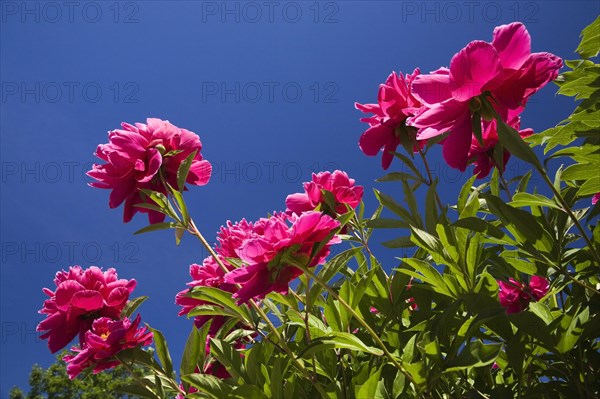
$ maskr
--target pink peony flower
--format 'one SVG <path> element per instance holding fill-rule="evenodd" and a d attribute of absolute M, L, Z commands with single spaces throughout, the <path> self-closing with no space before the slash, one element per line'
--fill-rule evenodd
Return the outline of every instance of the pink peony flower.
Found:
<path fill-rule="evenodd" d="M 316 206 L 321 206 L 320 210 L 333 217 L 347 212 L 346 204 L 352 208 L 356 208 L 362 199 L 363 193 L 363 186 L 354 186 L 355 180 L 349 178 L 345 172 L 337 170 L 333 172 L 322 172 L 312 175 L 312 181 L 304 183 L 304 193 L 297 193 L 289 195 L 286 199 L 286 205 L 288 210 L 299 215 L 304 212 L 315 210 Z M 334 209 L 330 209 L 330 204 L 328 204 L 322 190 L 325 190 L 331 193 L 334 200 Z"/>
<path fill-rule="evenodd" d="M 148 202 L 141 194 L 140 189 L 148 189 L 166 194 L 167 190 L 160 178 L 160 173 L 172 187 L 177 188 L 177 171 L 184 160 L 196 150 L 196 154 L 185 183 L 196 185 L 204 185 L 208 183 L 212 169 L 210 163 L 202 158 L 200 151 L 202 147 L 199 137 L 193 132 L 176 127 L 169 122 L 154 118 L 147 118 L 147 124 L 137 123 L 133 126 L 122 122 L 122 128 L 109 132 L 109 143 L 99 145 L 94 154 L 106 164 L 94 164 L 92 170 L 86 174 L 97 180 L 89 186 L 112 190 L 109 199 L 109 208 L 115 208 L 125 201 L 123 222 L 129 222 L 136 212 L 148 213 L 150 224 L 161 222 L 166 218 L 162 213 L 147 209 L 136 207 L 136 205 Z"/>
<path fill-rule="evenodd" d="M 230 258 L 238 258 L 236 251 L 240 248 L 244 240 L 255 235 L 252 224 L 243 219 L 239 222 L 235 223 L 228 221 L 226 226 L 222 226 L 217 236 L 218 243 L 215 248 L 215 251 L 225 266 L 231 271 L 235 268 L 226 260 Z M 220 267 L 211 255 L 204 260 L 202 265 L 192 264 L 190 267 L 190 276 L 194 280 L 186 285 L 192 287 L 201 286 L 214 287 L 229 292 L 233 293 L 237 291 L 237 287 L 233 284 L 225 283 L 224 280 L 225 271 Z M 175 303 L 183 307 L 178 315 L 186 315 L 197 306 L 209 304 L 208 302 L 187 296 L 191 288 L 180 291 L 176 296 Z M 195 325 L 199 328 L 209 320 L 212 316 L 197 316 L 195 319 Z"/>
<path fill-rule="evenodd" d="M 360 119 L 371 126 L 364 132 L 359 141 L 359 147 L 367 156 L 375 156 L 383 149 L 382 165 L 383 169 L 388 169 L 393 158 L 393 154 L 400 143 L 400 135 L 407 135 L 410 140 L 414 140 L 415 132 L 413 128 L 407 127 L 405 123 L 407 118 L 414 115 L 421 106 L 421 104 L 411 91 L 411 83 L 421 73 L 417 67 L 413 73 L 404 77 L 401 72 L 398 76 L 394 71 L 390 74 L 385 83 L 380 85 L 377 104 L 363 104 L 355 103 L 355 107 L 362 112 L 375 114 L 373 116 Z"/>
<path fill-rule="evenodd" d="M 545 278 L 538 276 L 532 276 L 529 285 L 529 292 L 534 299 L 538 301 L 544 297 L 547 293 L 549 289 L 549 282 Z"/>
<path fill-rule="evenodd" d="M 70 379 L 74 378 L 84 370 L 92 366 L 94 374 L 115 367 L 121 363 L 113 357 L 123 350 L 152 344 L 152 334 L 146 327 L 138 328 L 141 320 L 139 313 L 133 323 L 127 318 L 115 320 L 105 317 L 100 318 L 94 321 L 92 325 L 92 329 L 85 333 L 86 337 L 85 342 L 80 348 L 75 347 L 71 349 L 77 354 L 65 356 L 64 359 L 67 364 L 67 372 Z"/>
<path fill-rule="evenodd" d="M 600 198 L 600 193 L 595 193 L 597 194 L 594 194 L 591 201 L 592 205 L 595 205 L 598 201 Z"/>
<path fill-rule="evenodd" d="M 208 257 L 204 261 L 202 265 L 192 264 L 190 267 L 190 275 L 194 280 L 186 285 L 193 287 L 199 286 L 214 287 L 232 293 L 237 291 L 237 287 L 232 284 L 224 283 L 224 277 L 225 273 L 217 264 L 212 257 Z M 188 297 L 191 288 L 180 291 L 176 296 L 175 303 L 183 307 L 178 315 L 186 315 L 197 306 L 212 304 L 196 298 Z M 195 325 L 199 328 L 203 326 L 209 319 L 226 319 L 222 316 L 195 316 Z M 213 325 L 220 322 L 213 320 Z"/>
<path fill-rule="evenodd" d="M 563 61 L 551 53 L 531 53 L 531 42 L 529 34 L 522 23 L 513 23 L 498 27 L 494 30 L 492 43 L 474 40 L 452 58 L 449 69 L 441 68 L 427 75 L 416 76 L 412 84 L 412 89 L 415 96 L 423 105 L 417 114 L 406 121 L 408 125 L 418 128 L 417 140 L 428 139 L 449 132 L 449 136 L 443 141 L 443 156 L 449 166 L 464 171 L 469 162 L 469 153 L 473 136 L 471 120 L 473 112 L 479 112 L 486 121 L 493 119 L 493 114 L 487 107 L 493 107 L 496 113 L 505 121 L 509 121 L 511 116 L 520 114 L 531 96 L 556 77 Z M 492 101 L 488 100 L 488 96 L 492 97 Z"/>
<path fill-rule="evenodd" d="M 498 143 L 497 122 L 495 119 L 490 121 L 482 121 L 482 131 L 483 147 L 473 134 L 468 155 L 469 162 L 475 164 L 474 173 L 480 179 L 486 177 L 495 165 L 494 156 L 494 149 Z M 508 124 L 512 127 L 519 131 L 520 136 L 524 138 L 529 136 L 534 133 L 532 129 L 519 130 L 520 122 L 520 118 L 517 116 Z M 501 171 L 504 171 L 511 154 L 505 148 L 503 151 L 503 162 Z"/>
<path fill-rule="evenodd" d="M 68 272 L 63 271 L 57 272 L 54 281 L 57 287 L 54 292 L 47 288 L 42 289 L 50 298 L 45 301 L 43 308 L 38 312 L 48 316 L 38 324 L 37 331 L 46 331 L 40 337 L 47 340 L 50 351 L 54 353 L 63 348 L 79 333 L 81 345 L 85 342 L 85 332 L 91 328 L 94 319 L 102 317 L 117 319 L 127 302 L 130 294 L 136 286 L 136 280 L 119 279 L 115 270 L 111 268 L 104 272 L 99 268 L 94 266 L 84 270 L 79 266 L 71 266 Z"/>
<path fill-rule="evenodd" d="M 499 295 L 500 304 L 505 308 L 508 314 L 520 312 L 525 309 L 532 300 L 538 301 L 545 296 L 549 289 L 549 283 L 545 278 L 538 276 L 533 276 L 531 279 L 528 287 L 512 278 L 509 279 L 509 282 L 499 281 L 498 282 L 500 288 Z"/>
<path fill-rule="evenodd" d="M 283 214 L 276 214 L 268 219 L 264 218 L 255 223 L 253 228 L 255 236 L 244 240 L 241 247 L 236 251 L 240 259 L 245 262 L 246 266 L 233 270 L 224 276 L 225 283 L 240 284 L 241 288 L 233 296 L 238 299 L 238 303 L 246 303 L 252 298 L 261 299 L 271 292 L 287 293 L 289 282 L 302 274 L 301 270 L 289 264 L 289 259 L 305 264 L 310 268 L 323 263 L 330 250 L 330 245 L 341 242 L 338 237 L 330 237 L 331 232 L 340 226 L 339 222 L 320 212 L 308 211 L 299 216 L 293 215 L 289 217 Z M 311 257 L 314 245 L 321 243 L 328 240 L 318 252 Z"/>

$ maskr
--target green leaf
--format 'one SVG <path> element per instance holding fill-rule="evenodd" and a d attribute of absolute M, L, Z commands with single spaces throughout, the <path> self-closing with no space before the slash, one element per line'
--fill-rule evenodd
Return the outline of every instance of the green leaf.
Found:
<path fill-rule="evenodd" d="M 483 195 L 491 212 L 492 212 L 508 227 L 514 227 L 523 240 L 527 240 L 535 245 L 540 244 L 542 248 L 549 252 L 551 251 L 553 246 L 551 237 L 538 222 L 534 216 L 527 212 L 504 203 L 501 198 L 490 195 Z"/>
<path fill-rule="evenodd" d="M 138 230 L 133 234 L 135 235 L 140 234 L 148 232 L 162 230 L 167 229 L 176 228 L 180 225 L 179 224 L 175 222 L 163 222 L 159 223 L 155 223 Z"/>
<path fill-rule="evenodd" d="M 525 274 L 529 275 L 533 275 L 537 274 L 537 268 L 535 264 L 528 261 L 524 259 L 520 256 L 518 251 L 512 250 L 504 250 L 500 255 L 509 265 L 518 271 Z"/>
<path fill-rule="evenodd" d="M 588 323 L 589 317 L 589 307 L 586 307 L 574 317 L 570 315 L 565 315 L 560 323 L 562 332 L 557 347 L 558 351 L 563 354 L 574 348 L 582 334 L 584 324 Z"/>
<path fill-rule="evenodd" d="M 238 306 L 232 298 L 232 294 L 213 287 L 201 286 L 196 286 L 188 294 L 190 297 L 203 300 L 212 303 L 219 305 L 230 311 L 231 314 L 237 317 L 249 325 L 253 325 L 251 319 L 247 306 Z"/>
<path fill-rule="evenodd" d="M 405 164 L 415 173 L 416 179 L 417 180 L 422 181 L 426 181 L 421 174 L 418 169 L 414 164 L 411 159 L 404 155 L 400 153 L 394 153 L 394 156 L 401 160 L 404 164 Z"/>
<path fill-rule="evenodd" d="M 474 175 L 466 181 L 461 190 L 458 198 L 457 205 L 458 212 L 462 215 L 463 211 L 465 208 L 468 200 L 470 196 L 472 186 L 476 178 L 476 175 Z M 467 216 L 472 216 L 471 214 Z"/>
<path fill-rule="evenodd" d="M 583 183 L 576 194 L 580 197 L 591 195 L 600 192 L 600 176 L 595 176 L 595 177 L 588 180 Z"/>
<path fill-rule="evenodd" d="M 447 363 L 445 371 L 446 372 L 469 369 L 475 367 L 480 367 L 492 364 L 499 354 L 502 348 L 502 344 L 484 344 L 479 340 L 475 340 L 467 343 L 467 344 L 459 354 L 457 357 Z"/>
<path fill-rule="evenodd" d="M 148 299 L 148 296 L 141 296 L 136 298 L 128 300 L 126 304 L 121 313 L 121 317 L 130 317 L 137 308 L 144 302 Z"/>
<path fill-rule="evenodd" d="M 436 237 L 423 230 L 411 225 L 411 239 L 414 243 L 431 252 L 438 254 L 444 254 L 444 248 L 440 240 Z"/>
<path fill-rule="evenodd" d="M 158 330 L 154 329 L 147 325 L 148 328 L 152 331 L 154 344 L 156 348 L 156 352 L 159 359 L 167 375 L 170 376 L 173 374 L 173 367 L 171 358 L 166 341 L 163 334 Z"/>
<path fill-rule="evenodd" d="M 383 366 L 382 366 L 375 370 L 370 369 L 371 373 L 366 381 L 360 385 L 358 384 L 354 387 L 355 391 L 355 398 L 374 398 L 376 394 L 377 389 L 381 373 Z"/>
<path fill-rule="evenodd" d="M 576 180 L 588 180 L 598 176 L 600 169 L 600 164 L 591 164 L 575 164 L 568 167 L 563 171 L 561 177 L 563 181 Z"/>
<path fill-rule="evenodd" d="M 497 118 L 497 129 L 500 143 L 502 143 L 510 153 L 523 160 L 533 165 L 539 169 L 544 169 L 531 147 L 522 139 L 517 131 L 505 123 L 501 118 Z"/>
<path fill-rule="evenodd" d="M 185 233 L 186 229 L 181 228 L 177 228 L 176 227 L 175 232 L 176 245 L 179 245 L 181 242 L 181 240 Z"/>
<path fill-rule="evenodd" d="M 508 315 L 510 321 L 517 327 L 519 331 L 525 334 L 537 339 L 539 343 L 549 350 L 553 350 L 556 339 L 549 333 L 549 328 L 543 320 L 534 313 L 527 311 L 519 312 Z"/>
<path fill-rule="evenodd" d="M 411 214 L 403 207 L 399 204 L 391 197 L 376 190 L 375 189 L 375 193 L 382 205 L 383 205 L 391 211 L 401 217 L 405 222 L 416 225 L 417 223 L 413 218 Z"/>
<path fill-rule="evenodd" d="M 404 363 L 404 366 L 408 373 L 412 376 L 413 380 L 417 386 L 423 385 L 427 381 L 425 365 L 425 362 L 421 361 L 420 362 L 410 363 Z"/>
<path fill-rule="evenodd" d="M 359 338 L 352 334 L 343 332 L 335 332 L 329 337 L 318 338 L 313 341 L 302 354 L 302 357 L 306 358 L 319 351 L 331 348 L 336 348 L 347 349 L 371 354 L 377 356 L 383 356 L 383 351 L 374 347 L 368 346 L 362 342 Z"/>
<path fill-rule="evenodd" d="M 197 365 L 200 364 L 200 368 L 203 369 L 206 337 L 211 323 L 205 323 L 199 331 L 194 324 L 187 339 L 183 353 L 180 366 L 180 375 L 185 375 L 193 373 Z"/>
<path fill-rule="evenodd" d="M 449 288 L 444 279 L 437 269 L 436 269 L 428 263 L 419 259 L 407 258 L 402 260 L 407 264 L 414 268 L 417 273 L 411 271 L 403 268 L 394 269 L 401 273 L 406 274 L 421 280 L 433 286 L 436 292 L 443 294 L 454 299 L 455 296 Z"/>
<path fill-rule="evenodd" d="M 437 202 L 436 198 L 437 194 L 437 188 L 438 180 L 434 179 L 427 191 L 425 203 L 425 221 L 426 229 L 430 232 L 435 231 L 436 225 L 441 216 L 438 213 Z"/>
<path fill-rule="evenodd" d="M 580 36 L 582 39 L 579 45 L 576 50 L 581 56 L 586 59 L 591 58 L 597 56 L 600 50 L 600 16 L 595 19 L 595 21 L 584 29 L 583 30 Z"/>
<path fill-rule="evenodd" d="M 423 228 L 421 216 L 420 216 L 417 204 L 417 201 L 413 191 L 409 185 L 406 181 L 402 181 L 405 202 L 409 205 L 411 215 L 411 219 L 418 228 Z"/>
<path fill-rule="evenodd" d="M 268 396 L 259 388 L 255 386 L 246 384 L 245 385 L 241 385 L 234 388 L 234 389 L 228 397 L 234 399 L 267 399 L 271 396 Z M 279 383 L 283 382 L 280 379 L 278 382 Z M 272 397 L 277 397 L 276 395 Z"/>
<path fill-rule="evenodd" d="M 391 172 L 375 180 L 378 182 L 402 181 L 405 181 L 411 179 L 411 180 L 420 181 L 417 177 L 409 173 L 401 172 Z"/>
<path fill-rule="evenodd" d="M 458 227 L 478 232 L 487 234 L 493 237 L 498 239 L 502 239 L 507 238 L 504 232 L 500 229 L 489 222 L 485 220 L 475 217 L 468 217 L 466 218 L 460 219 L 453 223 L 452 222 L 452 226 Z"/>
<path fill-rule="evenodd" d="M 226 398 L 230 397 L 231 389 L 222 379 L 208 374 L 189 374 L 182 376 L 182 379 L 199 390 L 206 394 L 211 398 L 218 399 Z"/>
<path fill-rule="evenodd" d="M 186 180 L 193 162 L 196 155 L 197 151 L 196 151 L 187 156 L 185 160 L 181 164 L 177 172 L 177 184 L 180 192 L 184 190 Z"/>
<path fill-rule="evenodd" d="M 395 239 L 383 242 L 382 245 L 388 248 L 404 248 L 411 247 L 415 246 L 410 236 L 404 236 Z"/>
<path fill-rule="evenodd" d="M 508 204 L 514 207 L 535 206 L 540 206 L 552 208 L 562 210 L 560 206 L 556 204 L 556 202 L 540 194 L 533 194 L 525 192 L 519 192 L 514 195 L 512 201 Z"/>
<path fill-rule="evenodd" d="M 242 360 L 240 354 L 234 349 L 232 345 L 215 338 L 210 338 L 210 352 L 227 370 L 234 378 L 239 378 L 246 379 L 242 368 Z"/>
<path fill-rule="evenodd" d="M 182 216 L 184 224 L 186 225 L 190 222 L 190 217 L 182 194 L 180 191 L 176 190 L 169 185 L 169 188 L 177 204 Z"/>

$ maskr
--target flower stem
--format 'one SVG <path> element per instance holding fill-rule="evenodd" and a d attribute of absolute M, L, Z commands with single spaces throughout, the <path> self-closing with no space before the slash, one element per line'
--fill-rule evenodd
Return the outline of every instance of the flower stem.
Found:
<path fill-rule="evenodd" d="M 411 382 L 416 385 L 414 380 L 410 374 L 406 371 L 395 357 L 391 353 L 377 334 L 363 318 L 347 303 L 339 296 L 337 292 L 330 287 L 307 267 L 290 259 L 290 263 L 304 272 L 338 301 L 367 331 L 398 370 L 402 372 L 407 378 Z"/>
<path fill-rule="evenodd" d="M 420 146 L 417 144 L 418 151 L 420 155 L 426 170 L 427 176 L 429 181 L 427 185 L 430 186 L 433 184 L 433 179 L 429 165 L 425 155 L 422 150 Z M 435 198 L 441 213 L 443 213 L 444 209 L 443 205 L 439 196 L 437 192 L 437 190 L 435 190 Z"/>

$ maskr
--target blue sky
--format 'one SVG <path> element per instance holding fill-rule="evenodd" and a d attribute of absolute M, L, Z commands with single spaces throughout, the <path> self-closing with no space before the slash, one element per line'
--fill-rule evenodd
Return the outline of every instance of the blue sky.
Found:
<path fill-rule="evenodd" d="M 177 248 L 169 231 L 135 236 L 131 234 L 146 224 L 146 217 L 138 216 L 129 225 L 122 224 L 122 210 L 108 210 L 108 191 L 88 188 L 85 173 L 94 161 L 93 151 L 121 121 L 142 122 L 147 117 L 159 117 L 200 134 L 204 155 L 216 169 L 208 186 L 191 189 L 186 198 L 198 226 L 212 243 L 217 229 L 228 220 L 254 219 L 284 208 L 285 195 L 299 191 L 312 172 L 339 168 L 365 186 L 367 210 L 375 210 L 374 187 L 400 197 L 400 185 L 373 181 L 383 175 L 379 158 L 364 157 L 356 144 L 365 127 L 353 102 L 375 102 L 378 86 L 392 70 L 411 72 L 418 65 L 424 73 L 448 65 L 451 56 L 474 38 L 490 41 L 493 27 L 516 20 L 525 22 L 533 38 L 533 51 L 549 51 L 567 59 L 574 58 L 579 32 L 599 14 L 600 3 L 593 1 L 410 2 L 390 1 L 287 1 L 275 2 L 145 1 L 48 2 L 4 0 L 0 2 L 0 72 L 1 240 L 0 297 L 1 325 L 0 398 L 5 398 L 14 383 L 25 388 L 32 363 L 48 366 L 54 358 L 34 332 L 45 296 L 40 289 L 51 286 L 55 272 L 70 265 L 115 267 L 123 278 L 135 278 L 139 284 L 134 294 L 152 296 L 141 308 L 143 320 L 164 332 L 177 364 L 192 322 L 178 317 L 174 296 L 189 281 L 188 265 L 202 260 L 206 254 L 189 235 Z M 539 131 L 558 123 L 572 111 L 572 100 L 555 96 L 556 87 L 551 84 L 530 101 L 521 125 Z M 438 153 L 430 162 L 445 189 L 443 195 L 449 203 L 469 174 L 447 169 Z M 375 247 L 389 269 L 394 266 L 394 251 Z M 524 173 L 526 167 L 512 160 L 507 173 Z M 394 238 L 402 233 L 379 232 L 375 240 Z M 395 161 L 389 171 L 401 168 Z"/>

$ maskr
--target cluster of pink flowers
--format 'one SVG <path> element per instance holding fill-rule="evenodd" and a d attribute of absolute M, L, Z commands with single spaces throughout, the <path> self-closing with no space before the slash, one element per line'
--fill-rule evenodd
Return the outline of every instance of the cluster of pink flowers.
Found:
<path fill-rule="evenodd" d="M 500 288 L 499 295 L 499 301 L 509 314 L 520 312 L 526 308 L 531 301 L 538 301 L 546 295 L 549 289 L 549 282 L 545 278 L 538 276 L 532 276 L 528 287 L 512 278 L 510 278 L 508 282 L 500 281 L 498 283 Z"/>
<path fill-rule="evenodd" d="M 364 119 L 371 126 L 360 139 L 360 147 L 366 155 L 375 155 L 384 147 L 383 169 L 388 167 L 399 141 L 398 134 L 406 130 L 406 126 L 417 128 L 416 139 L 420 142 L 448 133 L 442 141 L 444 158 L 449 166 L 464 171 L 469 164 L 475 163 L 475 173 L 480 178 L 485 177 L 493 166 L 504 169 L 504 165 L 494 165 L 492 152 L 497 143 L 497 117 L 517 131 L 520 126 L 520 114 L 531 96 L 557 77 L 563 61 L 551 53 L 531 53 L 531 38 L 523 24 L 515 22 L 495 28 L 491 43 L 479 40 L 473 41 L 455 55 L 450 62 L 450 68 L 441 68 L 426 75 L 420 74 L 416 71 L 406 79 L 394 79 L 392 75 L 380 89 L 378 105 L 356 106 L 363 111 L 375 113 L 375 117 Z M 473 118 L 480 118 L 483 140 L 483 145 L 475 138 L 473 131 Z M 523 137 L 532 133 L 530 129 L 519 132 Z M 503 162 L 507 162 L 510 154 L 505 151 Z M 388 111 L 391 102 L 394 106 L 392 112 Z"/>
<path fill-rule="evenodd" d="M 117 364 L 112 357 L 120 350 L 141 345 L 148 345 L 153 337 L 143 329 L 138 330 L 139 317 L 132 324 L 127 318 L 121 319 L 121 314 L 136 284 L 135 280 L 118 279 L 115 269 L 111 268 L 104 272 L 94 265 L 85 270 L 78 266 L 73 266 L 67 271 L 58 271 L 54 280 L 56 291 L 44 287 L 43 292 L 49 296 L 39 313 L 47 315 L 45 319 L 37 325 L 37 330 L 42 332 L 41 339 L 48 339 L 49 350 L 54 353 L 65 347 L 78 335 L 80 348 L 72 348 L 80 354 L 64 359 L 69 365 L 67 370 L 72 379 L 84 369 L 93 365 L 96 371 L 112 367 Z"/>
<path fill-rule="evenodd" d="M 89 184 L 94 187 L 112 190 L 109 199 L 109 208 L 116 208 L 124 202 L 124 222 L 129 222 L 136 212 L 148 213 L 150 224 L 161 222 L 165 219 L 165 215 L 156 211 L 135 206 L 141 204 L 150 203 L 139 190 L 146 189 L 166 194 L 168 191 L 165 182 L 177 189 L 177 173 L 180 166 L 189 155 L 195 154 L 186 182 L 193 185 L 204 185 L 208 183 L 212 172 L 211 164 L 202 158 L 200 151 L 202 147 L 199 137 L 191 131 L 177 127 L 167 121 L 155 118 L 148 118 L 146 124 L 138 123 L 134 125 L 123 122 L 121 128 L 109 132 L 109 143 L 99 145 L 95 153 L 97 157 L 107 163 L 101 164 L 94 164 L 92 170 L 86 173 L 97 181 Z"/>
<path fill-rule="evenodd" d="M 225 269 L 220 266 L 213 257 L 207 257 L 201 265 L 196 264 L 190 265 L 190 274 L 193 280 L 188 284 L 189 288 L 178 293 L 174 301 L 183 308 L 178 315 L 185 315 L 191 312 L 195 307 L 212 303 L 189 296 L 189 291 L 195 287 L 214 287 L 233 294 L 239 304 L 262 299 L 271 292 L 287 293 L 290 282 L 303 273 L 295 264 L 313 267 L 323 263 L 330 252 L 330 246 L 341 241 L 334 233 L 339 229 L 340 224 L 335 217 L 357 207 L 363 196 L 363 187 L 359 186 L 342 171 L 314 173 L 311 182 L 304 183 L 305 192 L 293 194 L 287 197 L 286 203 L 288 210 L 284 213 L 275 213 L 269 217 L 251 223 L 245 220 L 235 223 L 229 222 L 219 230 L 214 250 Z M 215 336 L 226 320 L 226 316 L 195 316 L 195 325 L 199 328 L 212 319 L 206 343 L 206 352 L 210 352 L 209 339 Z M 229 374 L 222 365 L 214 360 L 204 367 L 203 373 L 215 375 L 220 378 L 228 378 Z M 245 343 L 239 341 L 233 344 L 238 349 L 244 348 Z M 236 267 L 229 262 L 236 258 L 236 263 L 242 267 Z M 318 252 L 313 251 L 320 245 Z"/>

